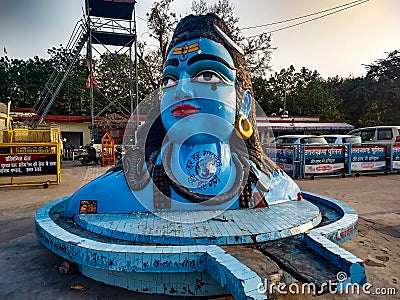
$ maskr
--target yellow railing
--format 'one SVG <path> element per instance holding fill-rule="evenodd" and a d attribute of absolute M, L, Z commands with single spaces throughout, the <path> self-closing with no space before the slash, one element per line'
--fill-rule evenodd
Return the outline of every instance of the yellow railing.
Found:
<path fill-rule="evenodd" d="M 0 130 L 0 143 L 21 143 L 19 142 L 25 143 L 58 142 L 60 141 L 60 132 L 59 128 L 52 128 L 47 130 L 36 130 L 24 129 L 4 130 Z"/>
<path fill-rule="evenodd" d="M 60 160 L 61 147 L 60 132 L 59 128 L 52 128 L 48 130 L 32 130 L 26 129 L 4 130 L 0 131 L 0 187 L 13 186 L 19 186 L 42 185 L 46 188 L 51 184 L 60 184 L 61 180 Z"/>

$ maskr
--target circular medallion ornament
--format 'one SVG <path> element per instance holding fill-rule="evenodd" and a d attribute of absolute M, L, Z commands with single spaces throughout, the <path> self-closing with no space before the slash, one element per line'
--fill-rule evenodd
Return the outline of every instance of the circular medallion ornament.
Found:
<path fill-rule="evenodd" d="M 189 176 L 188 181 L 189 185 L 195 188 L 203 189 L 207 189 L 207 186 L 211 187 L 215 187 L 220 181 L 218 177 L 220 173 L 222 164 L 220 159 L 217 155 L 212 152 L 208 151 L 198 151 L 192 155 L 189 159 L 186 164 L 186 168 Z"/>

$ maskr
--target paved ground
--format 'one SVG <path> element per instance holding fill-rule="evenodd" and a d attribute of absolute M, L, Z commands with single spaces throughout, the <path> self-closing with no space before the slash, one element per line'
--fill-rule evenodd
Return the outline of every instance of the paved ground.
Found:
<path fill-rule="evenodd" d="M 79 274 L 63 275 L 57 270 L 63 260 L 42 246 L 37 240 L 34 234 L 34 213 L 42 205 L 59 197 L 72 193 L 82 185 L 107 169 L 92 165 L 84 167 L 72 162 L 64 162 L 62 166 L 62 183 L 58 186 L 50 186 L 47 190 L 40 187 L 0 188 L 0 271 L 0 299 L 155 299 L 155 296 L 139 294 L 98 283 Z M 350 241 L 342 246 L 365 261 L 368 280 L 372 285 L 371 292 L 376 292 L 376 288 L 396 287 L 399 295 L 400 271 L 398 267 L 400 259 L 400 198 L 400 176 L 396 175 L 382 176 L 362 176 L 358 178 L 319 178 L 315 180 L 298 180 L 300 187 L 304 190 L 321 194 L 341 200 L 349 204 L 360 213 L 360 233 Z M 392 296 L 374 296 L 324 295 L 317 299 L 400 299 L 400 295 Z M 70 285 L 80 284 L 89 288 L 83 292 L 71 290 Z M 307 299 L 304 295 L 283 297 L 287 299 Z M 171 297 L 157 296 L 156 299 L 171 299 Z"/>

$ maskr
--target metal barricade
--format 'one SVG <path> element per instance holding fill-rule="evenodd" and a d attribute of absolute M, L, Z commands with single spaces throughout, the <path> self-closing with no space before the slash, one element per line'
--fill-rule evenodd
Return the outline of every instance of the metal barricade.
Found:
<path fill-rule="evenodd" d="M 395 172 L 400 175 L 400 143 L 396 143 L 398 144 L 394 144 L 390 145 L 390 172 L 393 173 Z"/>
<path fill-rule="evenodd" d="M 372 174 L 381 173 L 387 175 L 390 164 L 390 156 L 388 151 L 391 147 L 391 145 L 383 144 L 359 144 L 351 146 L 349 151 L 350 169 L 350 173 L 355 175 L 357 178 L 361 174 Z"/>
<path fill-rule="evenodd" d="M 300 178 L 308 178 L 313 179 L 317 177 L 322 177 L 339 176 L 344 177 L 353 175 L 357 177 L 363 174 L 384 174 L 395 173 L 400 175 L 400 143 L 390 144 L 350 144 L 326 145 L 303 145 L 285 146 L 263 145 L 264 152 L 283 170 L 294 179 Z"/>
<path fill-rule="evenodd" d="M 344 177 L 346 172 L 346 149 L 345 145 L 300 145 L 301 152 L 300 154 L 301 158 L 302 172 L 301 176 L 304 178 L 326 177 L 339 176 Z"/>
<path fill-rule="evenodd" d="M 58 184 L 61 182 L 60 159 L 61 144 L 59 128 L 52 128 L 48 130 L 36 130 L 24 129 L 6 130 L 0 131 L 0 187 L 15 186 L 24 186 L 41 185 L 46 188 L 51 184 Z"/>
<path fill-rule="evenodd" d="M 76 149 L 63 149 L 62 154 L 62 160 L 69 160 L 74 161 L 78 154 L 78 150 Z"/>

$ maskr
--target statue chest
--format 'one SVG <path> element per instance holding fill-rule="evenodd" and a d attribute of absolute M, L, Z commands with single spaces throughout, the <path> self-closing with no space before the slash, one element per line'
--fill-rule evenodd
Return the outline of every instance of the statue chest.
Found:
<path fill-rule="evenodd" d="M 189 146 L 179 145 L 170 146 L 166 151 L 171 151 L 169 155 L 163 159 L 163 164 L 167 164 L 174 175 L 177 184 L 181 185 L 197 193 L 208 195 L 217 195 L 224 192 L 232 186 L 235 180 L 236 173 L 235 169 L 232 165 L 231 153 L 228 145 L 222 144 L 212 145 L 193 145 Z"/>

